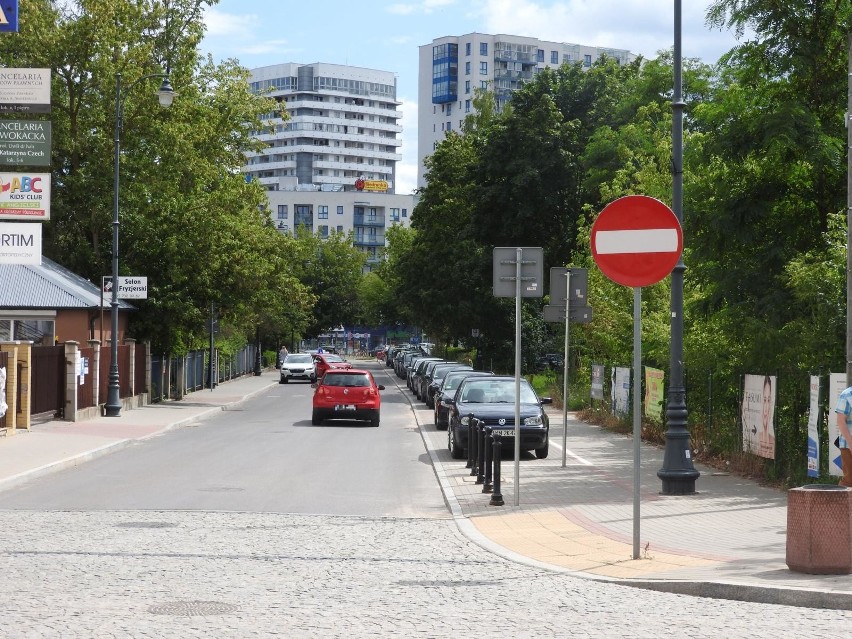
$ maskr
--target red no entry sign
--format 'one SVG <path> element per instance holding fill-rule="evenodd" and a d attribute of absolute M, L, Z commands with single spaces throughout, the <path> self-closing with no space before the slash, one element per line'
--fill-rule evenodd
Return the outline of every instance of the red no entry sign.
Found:
<path fill-rule="evenodd" d="M 680 257 L 683 246 L 681 226 L 674 212 L 661 201 L 647 196 L 633 195 L 623 197 L 612 202 L 603 209 L 594 223 L 591 232 L 591 249 L 596 264 L 608 278 L 624 286 L 639 287 L 649 286 L 660 281 L 670 274 Z"/>

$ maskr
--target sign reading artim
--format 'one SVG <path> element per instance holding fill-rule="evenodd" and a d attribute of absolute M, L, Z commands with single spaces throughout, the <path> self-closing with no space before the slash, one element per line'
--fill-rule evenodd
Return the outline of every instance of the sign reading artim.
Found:
<path fill-rule="evenodd" d="M 30 223 L 0 223 L 0 264 L 24 264 L 37 265 L 41 264 L 42 252 L 42 225 Z"/>
<path fill-rule="evenodd" d="M 38 173 L 34 174 L 26 173 L 0 173 L 0 219 L 25 220 L 41 221 L 50 219 L 50 207 L 51 175 Z"/>

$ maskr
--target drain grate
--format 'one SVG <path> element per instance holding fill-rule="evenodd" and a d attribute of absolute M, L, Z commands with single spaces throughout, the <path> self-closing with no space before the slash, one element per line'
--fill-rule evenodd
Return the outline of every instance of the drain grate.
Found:
<path fill-rule="evenodd" d="M 239 611 L 239 606 L 237 605 L 211 601 L 178 601 L 149 606 L 148 611 L 153 614 L 161 615 L 184 616 L 201 616 L 227 614 Z"/>
<path fill-rule="evenodd" d="M 169 528 L 178 526 L 175 523 L 162 521 L 136 521 L 134 522 L 125 522 L 117 524 L 116 526 L 122 528 Z"/>

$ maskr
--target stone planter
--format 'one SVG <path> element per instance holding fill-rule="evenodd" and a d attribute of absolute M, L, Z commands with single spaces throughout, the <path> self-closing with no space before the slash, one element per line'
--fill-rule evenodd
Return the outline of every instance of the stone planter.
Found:
<path fill-rule="evenodd" d="M 788 490 L 786 563 L 791 570 L 811 574 L 852 574 L 852 489 L 836 485 L 812 484 Z"/>

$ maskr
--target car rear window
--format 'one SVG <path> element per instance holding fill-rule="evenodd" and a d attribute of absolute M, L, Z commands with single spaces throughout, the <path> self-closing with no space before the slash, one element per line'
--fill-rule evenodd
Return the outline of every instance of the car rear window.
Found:
<path fill-rule="evenodd" d="M 311 363 L 312 359 L 311 355 L 307 354 L 291 354 L 286 357 L 284 361 L 287 363 Z"/>
<path fill-rule="evenodd" d="M 486 378 L 481 381 L 474 381 L 466 384 L 463 390 L 463 396 L 461 401 L 475 403 L 515 403 L 515 380 L 505 380 L 493 381 Z M 521 403 L 537 403 L 538 399 L 526 380 L 521 380 Z"/>
<path fill-rule="evenodd" d="M 323 378 L 323 385 L 328 386 L 361 387 L 367 387 L 371 386 L 369 378 L 366 374 L 355 374 L 328 372 Z"/>

